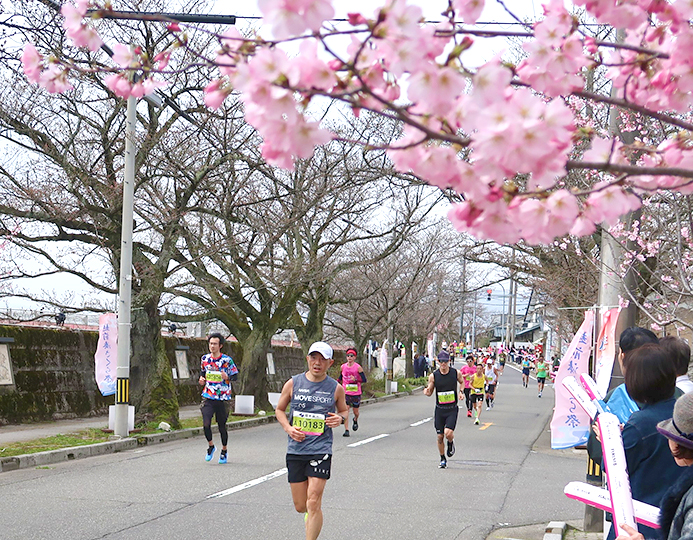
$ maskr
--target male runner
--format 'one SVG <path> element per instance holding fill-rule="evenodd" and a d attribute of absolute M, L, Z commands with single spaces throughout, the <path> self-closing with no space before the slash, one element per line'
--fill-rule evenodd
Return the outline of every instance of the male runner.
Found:
<path fill-rule="evenodd" d="M 494 364 L 493 360 L 489 358 L 486 365 L 485 374 L 487 383 L 486 388 L 486 398 L 487 410 L 493 407 L 494 403 L 496 387 L 498 382 L 498 371 Z"/>
<path fill-rule="evenodd" d="M 342 364 L 340 373 L 338 380 L 342 385 L 345 391 L 346 401 L 348 408 L 345 425 L 344 437 L 349 437 L 349 410 L 353 409 L 354 418 L 352 427 L 353 431 L 357 431 L 359 426 L 358 423 L 360 403 L 362 392 L 361 384 L 366 382 L 366 376 L 361 366 L 356 362 L 357 352 L 355 348 L 349 348 L 346 352 L 347 363 Z"/>
<path fill-rule="evenodd" d="M 305 514 L 306 540 L 314 540 L 318 538 L 323 524 L 322 497 L 327 481 L 330 477 L 333 436 L 332 429 L 344 423 L 348 411 L 343 387 L 326 374 L 333 363 L 333 349 L 325 342 L 314 342 L 309 349 L 307 359 L 309 371 L 294 376 L 284 384 L 275 412 L 276 418 L 288 435 L 288 444 L 286 461 L 293 502 L 297 512 Z M 290 415 L 286 415 L 286 408 L 291 404 Z"/>
<path fill-rule="evenodd" d="M 537 373 L 538 391 L 538 398 L 541 398 L 549 368 L 548 364 L 544 358 L 540 358 L 540 359 L 535 365 Z"/>
<path fill-rule="evenodd" d="M 434 422 L 437 435 L 437 441 L 440 458 L 439 468 L 443 469 L 447 467 L 447 461 L 444 446 L 444 437 L 447 441 L 447 457 L 451 457 L 455 454 L 454 435 L 458 413 L 458 408 L 457 404 L 458 394 L 457 384 L 464 385 L 464 380 L 460 372 L 449 366 L 450 356 L 446 351 L 441 351 L 438 355 L 439 368 L 430 375 L 428 384 L 424 389 L 424 394 L 428 396 L 432 395 L 434 388 L 436 393 L 436 405 L 434 417 Z"/>
<path fill-rule="evenodd" d="M 472 413 L 473 405 L 471 397 L 471 381 L 472 377 L 476 371 L 476 368 L 474 364 L 474 356 L 470 354 L 466 358 L 466 365 L 460 370 L 464 380 L 464 390 L 465 402 L 467 409 L 467 417 L 472 417 Z"/>
<path fill-rule="evenodd" d="M 203 420 L 203 430 L 209 446 L 204 460 L 211 461 L 215 451 L 211 428 L 212 416 L 216 417 L 222 444 L 222 448 L 219 459 L 219 464 L 227 464 L 227 451 L 228 435 L 226 424 L 229 412 L 229 401 L 232 396 L 232 390 L 229 382 L 237 379 L 238 370 L 231 357 L 220 353 L 224 343 L 224 337 L 218 333 L 213 333 L 208 336 L 208 346 L 210 353 L 201 357 L 201 372 L 198 383 L 203 386 L 201 409 Z"/>

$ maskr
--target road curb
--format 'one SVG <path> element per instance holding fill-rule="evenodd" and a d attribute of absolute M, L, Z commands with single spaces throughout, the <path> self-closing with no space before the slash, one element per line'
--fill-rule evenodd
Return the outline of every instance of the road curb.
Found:
<path fill-rule="evenodd" d="M 567 527 L 567 523 L 559 521 L 552 521 L 547 524 L 544 535 L 543 540 L 563 540 Z"/>
<path fill-rule="evenodd" d="M 200 436 L 204 434 L 203 427 L 196 427 L 179 430 L 145 435 L 138 435 L 122 439 L 87 445 L 22 455 L 0 458 L 0 472 L 7 472 L 21 469 L 37 467 L 78 459 L 120 452 L 137 448 Z M 269 415 L 231 422 L 227 424 L 227 431 L 233 431 L 277 422 L 275 415 Z M 409 392 L 401 392 L 380 397 L 372 398 L 362 401 L 362 405 L 386 401 L 410 395 L 421 388 L 417 388 Z M 212 432 L 218 432 L 218 425 L 212 425 Z"/>

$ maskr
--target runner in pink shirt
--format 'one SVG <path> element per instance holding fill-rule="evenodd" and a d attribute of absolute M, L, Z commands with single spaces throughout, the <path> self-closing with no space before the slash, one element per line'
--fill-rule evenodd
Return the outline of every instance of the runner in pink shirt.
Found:
<path fill-rule="evenodd" d="M 470 396 L 471 390 L 471 380 L 476 371 L 473 355 L 468 355 L 466 359 L 466 365 L 461 368 L 460 371 L 464 380 L 464 388 L 465 402 L 468 410 L 467 417 L 472 417 L 472 409 L 473 407 Z"/>
<path fill-rule="evenodd" d="M 352 427 L 353 431 L 357 431 L 359 426 L 358 423 L 360 403 L 362 393 L 361 384 L 366 382 L 366 378 L 365 373 L 360 365 L 356 361 L 357 351 L 353 348 L 349 348 L 346 352 L 347 363 L 342 364 L 340 374 L 338 380 L 344 388 L 348 408 L 345 425 L 344 437 L 349 437 L 349 411 L 353 409 L 354 418 Z"/>

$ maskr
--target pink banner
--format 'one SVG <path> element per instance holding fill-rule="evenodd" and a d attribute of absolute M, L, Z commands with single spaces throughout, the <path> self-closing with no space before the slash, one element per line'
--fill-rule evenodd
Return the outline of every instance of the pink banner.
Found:
<path fill-rule="evenodd" d="M 602 396 L 605 396 L 609 387 L 615 356 L 615 331 L 621 308 L 614 308 L 604 313 L 602 320 L 602 325 L 597 343 L 594 378 L 596 383 L 597 388 Z"/>
<path fill-rule="evenodd" d="M 588 415 L 563 385 L 563 379 L 570 376 L 577 378 L 582 373 L 588 372 L 588 360 L 590 355 L 593 323 L 594 315 L 592 311 L 586 311 L 584 320 L 561 361 L 555 382 L 555 406 L 554 415 L 551 422 L 551 445 L 553 449 L 561 449 L 570 448 L 587 442 L 590 428 L 590 419 Z"/>
<path fill-rule="evenodd" d="M 99 339 L 95 356 L 95 376 L 97 385 L 103 396 L 107 396 L 115 394 L 116 390 L 116 368 L 117 346 L 117 315 L 112 313 L 108 313 L 99 316 Z"/>

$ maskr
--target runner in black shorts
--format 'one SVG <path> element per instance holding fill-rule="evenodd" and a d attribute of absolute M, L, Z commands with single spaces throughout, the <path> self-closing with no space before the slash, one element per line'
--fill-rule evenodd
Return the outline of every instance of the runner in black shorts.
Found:
<path fill-rule="evenodd" d="M 437 435 L 437 443 L 440 456 L 439 468 L 447 468 L 446 454 L 444 446 L 444 439 L 447 439 L 447 457 L 451 457 L 455 454 L 454 437 L 454 431 L 457 422 L 458 410 L 457 401 L 459 396 L 462 400 L 462 393 L 458 391 L 457 384 L 464 386 L 464 380 L 460 372 L 449 366 L 450 358 L 446 351 L 441 351 L 438 355 L 439 369 L 429 376 L 428 384 L 424 389 L 424 394 L 428 396 L 432 395 L 435 388 L 436 398 L 436 405 L 434 417 L 434 423 Z"/>

